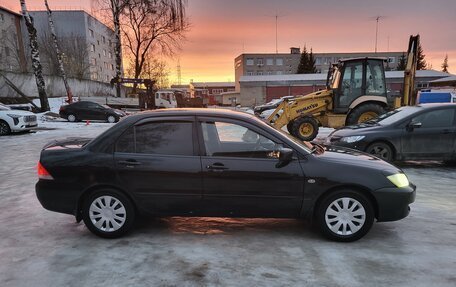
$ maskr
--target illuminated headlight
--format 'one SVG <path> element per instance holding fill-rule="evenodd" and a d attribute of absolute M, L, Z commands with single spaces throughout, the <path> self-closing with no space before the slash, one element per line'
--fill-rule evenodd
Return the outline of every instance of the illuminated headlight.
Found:
<path fill-rule="evenodd" d="M 397 173 L 399 174 L 396 174 L 388 176 L 387 177 L 393 184 L 399 188 L 409 186 L 409 182 L 407 177 L 406 175 L 402 173 Z"/>
<path fill-rule="evenodd" d="M 347 137 L 344 137 L 339 140 L 342 142 L 351 143 L 360 141 L 361 140 L 366 137 L 364 136 L 351 136 Z"/>

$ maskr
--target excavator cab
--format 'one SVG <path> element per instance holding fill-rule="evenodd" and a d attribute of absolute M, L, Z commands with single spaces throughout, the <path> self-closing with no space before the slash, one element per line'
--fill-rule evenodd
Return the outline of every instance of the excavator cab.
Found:
<path fill-rule="evenodd" d="M 328 77 L 328 86 L 333 92 L 333 112 L 340 114 L 346 113 L 365 102 L 382 102 L 386 104 L 387 100 L 386 79 L 385 81 L 384 65 L 385 59 L 379 58 L 357 58 L 353 59 L 340 60 L 339 63 L 333 66 L 331 73 L 332 75 Z"/>

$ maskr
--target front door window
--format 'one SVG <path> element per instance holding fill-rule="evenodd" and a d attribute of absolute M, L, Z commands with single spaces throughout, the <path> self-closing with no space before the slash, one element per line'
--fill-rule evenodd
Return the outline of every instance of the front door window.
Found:
<path fill-rule="evenodd" d="M 362 95 L 363 69 L 363 63 L 347 63 L 344 68 L 344 72 L 343 74 L 341 88 L 340 86 L 341 91 L 339 99 L 339 105 L 342 107 L 348 107 L 351 102 Z"/>

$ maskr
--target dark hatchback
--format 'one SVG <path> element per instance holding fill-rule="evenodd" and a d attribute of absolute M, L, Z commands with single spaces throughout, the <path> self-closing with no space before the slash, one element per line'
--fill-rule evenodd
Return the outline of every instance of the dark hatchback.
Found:
<path fill-rule="evenodd" d="M 400 169 L 380 159 L 348 149 L 336 149 L 324 150 L 318 146 L 311 148 L 287 134 L 274 128 L 252 115 L 224 110 L 198 109 L 172 109 L 141 113 L 126 118 L 93 140 L 73 138 L 49 143 L 42 150 L 38 167 L 39 180 L 36 186 L 37 198 L 47 210 L 75 215 L 78 221 L 83 220 L 89 230 L 99 236 L 111 238 L 118 237 L 130 230 L 137 215 L 174 216 L 304 218 L 313 220 L 328 238 L 340 241 L 354 241 L 365 235 L 375 221 L 394 221 L 406 217 L 415 198 L 415 188 Z"/>
<path fill-rule="evenodd" d="M 422 160 L 437 160 L 452 161 L 456 160 L 456 104 L 450 104 L 425 104 L 414 106 L 403 107 L 387 113 L 373 120 L 353 126 L 348 126 L 337 130 L 331 133 L 326 140 L 326 144 L 347 147 L 367 152 L 387 161 Z"/>
<path fill-rule="evenodd" d="M 84 120 L 94 120 L 105 121 L 111 123 L 117 122 L 122 117 L 126 116 L 126 113 L 120 110 L 109 108 L 111 107 L 101 105 L 97 103 L 88 101 L 79 101 L 68 105 L 61 106 L 59 112 L 60 117 L 64 118 L 71 122 L 79 121 Z"/>

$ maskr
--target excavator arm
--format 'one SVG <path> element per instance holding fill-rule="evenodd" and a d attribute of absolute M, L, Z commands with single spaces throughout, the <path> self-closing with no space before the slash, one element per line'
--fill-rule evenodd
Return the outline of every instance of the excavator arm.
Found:
<path fill-rule="evenodd" d="M 395 108 L 402 106 L 407 106 L 416 104 L 416 98 L 414 97 L 415 81 L 415 76 L 417 67 L 420 41 L 420 36 L 418 35 L 415 36 L 411 35 L 410 38 L 406 57 L 407 61 L 406 63 L 406 67 L 404 71 L 404 78 L 403 95 L 402 99 L 397 98 L 395 104 Z"/>

